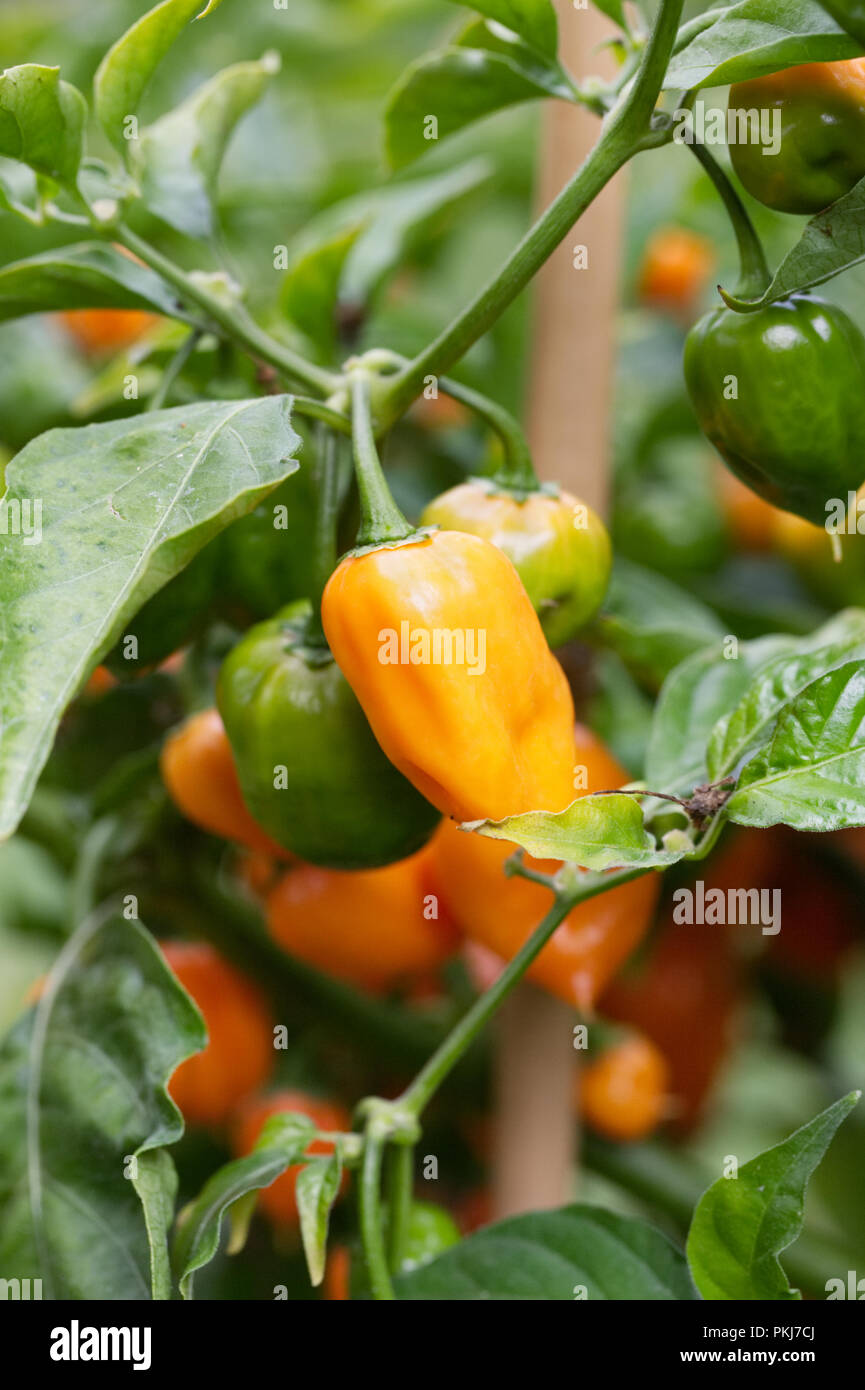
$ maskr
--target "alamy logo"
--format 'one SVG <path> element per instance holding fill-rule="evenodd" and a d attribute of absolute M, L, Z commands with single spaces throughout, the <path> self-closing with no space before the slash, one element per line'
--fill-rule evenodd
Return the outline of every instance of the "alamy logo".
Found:
<path fill-rule="evenodd" d="M 106 1327 L 80 1326 L 78 1320 L 72 1320 L 69 1327 L 57 1326 L 51 1332 L 50 1358 L 57 1361 L 132 1361 L 134 1370 L 148 1370 L 151 1365 L 151 1344 L 152 1332 L 150 1328 Z"/>
<path fill-rule="evenodd" d="M 763 935 L 776 935 L 781 929 L 781 889 L 732 888 L 725 891 L 719 888 L 707 888 L 703 880 L 697 880 L 691 888 L 679 888 L 673 892 L 673 921 L 680 925 L 761 925 Z"/>
<path fill-rule="evenodd" d="M 0 498 L 0 534 L 23 535 L 23 545 L 31 545 L 40 544 L 42 537 L 42 499 L 19 498 L 5 498 Z"/>
<path fill-rule="evenodd" d="M 707 107 L 700 99 L 691 107 L 682 107 L 673 112 L 673 141 L 682 144 L 718 145 L 753 144 L 761 146 L 763 155 L 775 156 L 780 152 L 782 135 L 780 109 L 758 109 Z"/>
<path fill-rule="evenodd" d="M 486 667 L 486 632 L 482 629 L 412 628 L 407 620 L 402 620 L 399 631 L 391 628 L 381 630 L 378 635 L 379 645 L 378 659 L 381 664 L 448 665 L 467 666 L 469 675 L 482 675 Z"/>
<path fill-rule="evenodd" d="M 848 1270 L 846 1283 L 841 1277 L 828 1279 L 824 1285 L 827 1295 L 827 1301 L 836 1300 L 848 1300 L 865 1301 L 865 1278 L 859 1279 L 855 1270 Z"/>

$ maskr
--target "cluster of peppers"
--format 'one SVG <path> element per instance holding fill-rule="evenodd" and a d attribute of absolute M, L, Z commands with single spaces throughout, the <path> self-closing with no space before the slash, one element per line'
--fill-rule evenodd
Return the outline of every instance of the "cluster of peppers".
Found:
<path fill-rule="evenodd" d="M 293 588 L 289 544 L 280 536 L 280 563 L 271 568 L 267 512 L 232 529 L 225 545 L 239 544 L 244 526 L 262 548 L 233 587 L 220 586 L 221 597 L 257 618 L 222 665 L 216 708 L 195 716 L 167 742 L 162 761 L 166 785 L 183 812 L 204 827 L 286 864 L 265 895 L 269 931 L 289 952 L 365 988 L 383 990 L 439 966 L 465 935 L 502 958 L 513 958 L 549 905 L 542 883 L 502 873 L 512 846 L 460 831 L 459 822 L 565 808 L 577 795 L 622 785 L 627 774 L 589 731 L 576 724 L 570 688 L 552 649 L 570 640 L 598 612 L 612 561 L 606 530 L 591 510 L 553 485 L 540 485 L 525 457 L 492 478 L 472 479 L 429 503 L 417 529 L 406 523 L 387 490 L 375 450 L 368 375 L 358 368 L 353 389 L 354 442 L 362 520 L 357 547 L 335 564 L 336 443 L 330 437 L 300 527 L 318 538 L 312 592 L 267 616 Z M 743 206 L 726 185 L 744 262 L 739 302 L 704 316 L 686 339 L 685 377 L 702 428 L 733 472 L 762 498 L 811 522 L 823 522 L 826 497 L 856 491 L 865 459 L 865 338 L 840 308 L 804 293 L 755 309 L 769 275 Z M 677 981 L 696 969 L 721 1020 L 712 1037 L 722 1039 L 736 993 L 727 954 L 707 962 L 680 961 L 681 937 L 660 936 L 651 989 L 612 979 L 646 932 L 656 907 L 658 876 L 647 874 L 573 909 L 531 966 L 528 977 L 582 1011 L 603 999 L 604 1012 L 644 1030 L 595 1059 L 584 1072 L 582 1106 L 599 1129 L 619 1138 L 638 1138 L 662 1118 L 670 1080 L 663 1044 L 676 1019 Z M 770 160 L 754 144 L 733 146 L 733 165 L 749 192 L 772 208 L 817 212 L 865 175 L 865 60 L 798 67 L 730 89 L 730 106 L 781 111 L 782 154 Z M 697 1115 L 721 1042 L 711 1056 L 699 1057 L 677 1088 L 687 1098 L 683 1123 Z M 472 661 L 435 660 L 435 635 L 484 638 Z M 670 1008 L 656 1010 L 667 978 L 673 981 Z M 246 1122 L 244 1145 L 252 1144 L 259 1114 Z"/>

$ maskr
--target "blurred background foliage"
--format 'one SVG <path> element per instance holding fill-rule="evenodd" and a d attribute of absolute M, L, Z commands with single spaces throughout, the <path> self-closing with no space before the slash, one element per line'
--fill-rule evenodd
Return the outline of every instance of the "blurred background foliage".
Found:
<path fill-rule="evenodd" d="M 686 328 L 736 276 L 734 240 L 716 195 L 686 149 L 672 147 L 639 157 L 628 170 L 628 214 L 611 431 L 614 484 L 611 520 L 617 555 L 674 582 L 670 603 L 679 590 L 706 607 L 707 619 L 742 638 L 776 630 L 807 631 L 831 608 L 859 600 L 859 565 L 848 565 L 843 581 L 767 539 L 765 517 L 751 525 L 724 490 L 717 462 L 696 428 L 681 376 L 681 350 Z M 191 26 L 164 63 L 146 97 L 145 118 L 170 108 L 222 66 L 276 49 L 283 69 L 232 140 L 221 179 L 222 232 L 207 254 L 162 224 L 141 220 L 135 225 L 189 268 L 229 267 L 271 329 L 304 343 L 279 309 L 275 247 L 292 245 L 309 220 L 338 202 L 385 182 L 381 116 L 387 92 L 408 62 L 445 40 L 466 18 L 443 0 L 292 0 L 285 10 L 228 0 L 205 24 Z M 92 817 L 122 810 L 116 857 L 118 881 L 141 892 L 143 918 L 160 936 L 195 931 L 202 911 L 251 931 L 252 906 L 237 895 L 235 853 L 184 824 L 167 805 L 155 770 L 159 744 L 182 710 L 207 701 L 217 663 L 233 636 L 216 623 L 180 667 L 84 696 L 70 711 L 22 832 L 0 850 L 0 1027 L 9 1026 L 68 931 L 75 858 Z M 832 1004 L 795 997 L 800 1016 L 814 1008 L 824 1022 L 802 1050 L 788 1046 L 789 1003 L 763 986 L 759 940 L 746 943 L 748 986 L 742 994 L 737 1031 L 702 1126 L 686 1137 L 618 1149 L 589 1138 L 581 1197 L 641 1212 L 681 1234 L 693 1199 L 733 1152 L 743 1160 L 786 1133 L 859 1078 L 865 1045 L 865 967 L 860 940 L 831 984 Z M 409 246 L 409 253 L 355 332 L 352 348 L 380 343 L 409 354 L 441 327 L 500 263 L 531 220 L 539 109 L 531 104 L 496 115 L 430 152 L 409 178 L 485 159 L 488 175 Z M 123 375 L 132 368 L 152 390 L 178 338 L 170 327 L 106 360 L 89 358 L 55 316 L 0 324 L 0 461 L 50 426 L 111 417 L 143 408 L 122 398 Z M 339 1089 L 347 1102 L 398 1079 L 413 1045 L 420 1061 L 430 1036 L 472 993 L 467 973 L 456 965 L 443 992 L 399 1006 L 391 1048 L 365 1053 L 364 1017 L 298 1013 L 290 1050 L 281 1056 L 279 1082 Z M 146 8 L 139 0 L 8 0 L 0 6 L 0 63 L 59 62 L 63 76 L 86 91 L 104 50 Z M 805 1280 L 836 1275 L 865 1250 L 865 1123 L 853 1116 L 816 1181 L 800 1249 Z M 431 495 L 490 462 L 488 441 L 462 414 L 424 402 L 394 434 L 387 457 L 398 501 L 415 516 Z M 426 1150 L 440 1155 L 443 1194 L 470 1224 L 483 1204 L 483 1057 L 433 1111 Z M 606 651 L 595 662 L 582 709 L 631 770 L 639 771 L 657 675 Z M 268 1298 L 275 1283 L 289 1283 L 289 1297 L 311 1297 L 295 1240 L 275 1244 L 258 1220 L 247 1252 L 236 1261 L 217 1260 L 201 1279 L 199 1297 Z M 521 413 L 530 336 L 525 295 L 461 363 L 459 376 Z M 645 252 L 653 237 L 673 226 L 703 239 L 711 263 L 688 304 L 654 304 L 644 285 Z M 257 388 L 250 364 L 211 347 L 196 354 L 178 387 L 177 399 L 249 393 Z M 60 228 L 38 228 L 0 214 L 0 264 L 69 240 Z M 221 1141 L 193 1131 L 179 1148 L 182 1193 L 191 1193 L 225 1155 Z M 749 203 L 773 264 L 792 246 L 802 224 Z M 865 270 L 859 268 L 825 287 L 865 327 Z M 206 906 L 198 893 L 204 881 L 216 886 Z M 564 656 L 570 669 L 586 662 L 579 651 Z M 723 105 L 727 94 L 706 92 L 706 102 Z M 90 150 L 107 154 L 94 128 Z M 865 888 L 856 880 L 860 921 Z M 573 438 L 578 449 L 577 386 Z"/>

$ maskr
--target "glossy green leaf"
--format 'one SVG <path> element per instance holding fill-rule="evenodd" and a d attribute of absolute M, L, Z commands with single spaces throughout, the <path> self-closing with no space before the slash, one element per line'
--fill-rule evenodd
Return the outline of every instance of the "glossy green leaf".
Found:
<path fill-rule="evenodd" d="M 692 1277 L 702 1297 L 709 1300 L 789 1300 L 801 1297 L 790 1285 L 778 1257 L 798 1237 L 803 1225 L 805 1195 L 809 1179 L 823 1157 L 837 1129 L 860 1098 L 857 1091 L 841 1099 L 781 1143 L 741 1166 L 736 1177 L 721 1177 L 704 1193 L 695 1210 L 687 1242 L 687 1255 Z"/>
<path fill-rule="evenodd" d="M 468 7 L 483 15 L 497 26 L 503 26 L 505 30 L 517 35 L 530 47 L 549 58 L 555 59 L 558 45 L 558 32 L 556 12 L 551 0 L 469 0 Z M 456 0 L 462 4 L 465 0 Z"/>
<path fill-rule="evenodd" d="M 730 659 L 726 658 L 720 641 L 692 656 L 671 671 L 662 688 L 655 709 L 647 754 L 645 775 L 647 784 L 656 791 L 689 794 L 697 786 L 709 780 L 706 744 L 715 725 L 742 697 L 755 673 L 780 652 L 786 653 L 795 647 L 794 639 L 772 636 L 738 645 Z"/>
<path fill-rule="evenodd" d="M 285 312 L 326 358 L 333 356 L 336 350 L 337 338 L 336 312 L 341 278 L 347 257 L 364 227 L 367 217 L 359 214 L 354 221 L 300 252 L 287 271 L 281 292 L 281 303 Z"/>
<path fill-rule="evenodd" d="M 470 822 L 473 829 L 484 836 L 515 843 L 535 858 L 565 860 L 596 871 L 617 867 L 640 867 L 651 868 L 671 864 L 682 857 L 682 853 L 658 848 L 654 839 L 646 829 L 640 800 L 624 795 L 606 795 L 599 793 L 580 797 L 560 813 L 536 811 L 510 817 L 500 821 Z"/>
<path fill-rule="evenodd" d="M 246 513 L 295 470 L 299 439 L 291 425 L 290 396 L 198 404 L 80 428 L 49 431 L 25 447 L 7 466 L 4 506 L 12 523 L 0 557 L 0 592 L 4 596 L 0 645 L 0 838 L 13 830 L 27 804 L 64 709 L 100 656 L 112 646 L 129 618 L 223 528 Z"/>
<path fill-rule="evenodd" d="M 386 113 L 386 145 L 389 162 L 393 168 L 399 168 L 417 158 L 440 140 L 481 118 L 508 106 L 529 100 L 552 96 L 573 101 L 571 85 L 560 76 L 546 76 L 540 81 L 536 62 L 526 71 L 519 67 L 516 60 L 490 51 L 456 47 L 432 54 L 411 65 L 391 94 Z"/>
<path fill-rule="evenodd" d="M 792 294 L 819 286 L 843 271 L 865 260 L 865 178 L 854 188 L 808 222 L 799 240 L 782 260 L 767 289 L 758 300 L 741 300 L 731 296 L 731 303 L 757 309 Z"/>
<path fill-rule="evenodd" d="M 339 1193 L 342 1169 L 338 1155 L 334 1152 L 329 1155 L 312 1159 L 299 1173 L 296 1186 L 296 1198 L 300 1220 L 302 1240 L 311 1283 L 315 1287 L 321 1284 L 324 1276 L 330 1212 Z"/>
<path fill-rule="evenodd" d="M 279 71 L 279 55 L 270 52 L 257 62 L 242 62 L 223 70 L 172 111 L 141 131 L 139 139 L 131 145 L 131 165 L 139 181 L 143 197 L 150 211 L 181 232 L 200 239 L 211 237 L 216 229 L 215 206 L 219 171 L 229 139 L 239 119 L 259 100 L 270 78 Z"/>
<path fill-rule="evenodd" d="M 647 1223 L 588 1205 L 575 1205 L 517 1216 L 483 1228 L 419 1269 L 396 1277 L 395 1286 L 398 1299 L 433 1301 L 599 1301 L 616 1300 L 683 1301 L 696 1299 L 683 1256 L 667 1238 Z"/>
<path fill-rule="evenodd" d="M 127 157 L 130 144 L 124 134 L 124 123 L 127 117 L 136 115 L 143 95 L 156 68 L 187 24 L 195 17 L 203 0 L 164 0 L 142 16 L 106 53 L 94 77 L 94 102 L 96 114 L 109 139 Z M 209 0 L 198 17 L 202 18 L 215 9 L 221 0 Z"/>
<path fill-rule="evenodd" d="M 712 731 L 707 750 L 709 776 L 714 780 L 733 772 L 743 757 L 767 741 L 783 708 L 801 691 L 819 677 L 853 659 L 865 661 L 865 611 L 850 609 L 834 618 L 809 638 L 796 644 L 795 650 L 785 650 L 761 669 L 733 709 L 728 709 Z"/>
<path fill-rule="evenodd" d="M 0 155 L 23 162 L 39 174 L 46 175 L 63 185 L 74 186 L 83 148 L 83 134 L 87 111 L 85 100 L 75 86 L 60 80 L 58 68 L 32 64 L 6 68 L 0 75 Z"/>
<path fill-rule="evenodd" d="M 782 712 L 767 744 L 745 765 L 735 791 L 725 807 L 728 819 L 743 825 L 765 827 L 781 823 L 796 829 L 821 832 L 865 824 L 865 661 L 859 660 L 841 666 L 807 685 Z"/>
<path fill-rule="evenodd" d="M 85 924 L 66 945 L 49 977 L 38 1006 L 19 1021 L 0 1049 L 0 1265 L 6 1278 L 42 1278 L 45 1299 L 144 1299 L 167 1297 L 164 1237 L 174 1193 L 174 1168 L 162 1146 L 176 1142 L 184 1130 L 181 1117 L 165 1088 L 177 1064 L 206 1044 L 202 1019 L 167 967 L 152 939 L 137 923 L 114 915 Z"/>
<path fill-rule="evenodd" d="M 801 63 L 831 61 L 855 57 L 861 50 L 854 40 L 844 33 L 816 0 L 786 0 L 782 5 L 776 0 L 742 0 L 726 8 L 713 9 L 705 16 L 697 16 L 679 35 L 687 40 L 673 56 L 664 81 L 664 88 L 683 89 L 718 86 L 750 79 Z"/>
<path fill-rule="evenodd" d="M 627 21 L 625 16 L 623 0 L 593 0 L 593 6 L 615 22 L 623 29 L 628 29 Z"/>
<path fill-rule="evenodd" d="M 218 1248 L 223 1218 L 230 1209 L 252 1192 L 268 1186 L 288 1168 L 301 1160 L 315 1133 L 315 1125 L 306 1115 L 288 1113 L 271 1116 L 265 1124 L 254 1149 L 248 1156 L 233 1161 L 219 1169 L 205 1184 L 200 1194 L 182 1215 L 172 1251 L 172 1261 L 182 1296 L 187 1299 L 193 1298 L 194 1273 L 212 1260 Z"/>
<path fill-rule="evenodd" d="M 80 308 L 140 308 L 191 321 L 174 292 L 157 274 L 107 245 L 95 242 L 60 247 L 0 268 L 0 321 L 35 313 Z"/>
<path fill-rule="evenodd" d="M 695 652 L 713 643 L 719 648 L 725 632 L 716 616 L 706 607 L 672 582 L 647 569 L 617 556 L 603 610 L 594 630 L 602 645 L 616 652 L 630 670 L 648 685 L 658 689 L 672 669 Z"/>

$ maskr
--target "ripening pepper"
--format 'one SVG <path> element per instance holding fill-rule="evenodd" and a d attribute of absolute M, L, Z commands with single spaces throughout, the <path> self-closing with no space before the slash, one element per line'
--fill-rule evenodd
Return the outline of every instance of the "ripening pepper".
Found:
<path fill-rule="evenodd" d="M 684 359 L 685 379 L 700 427 L 734 474 L 768 502 L 816 524 L 825 525 L 828 501 L 854 493 L 865 477 L 865 336 L 839 307 L 807 294 L 795 294 L 758 311 L 742 313 L 726 308 L 709 312 L 692 328 L 686 341 Z"/>
<path fill-rule="evenodd" d="M 502 817 L 531 809 L 560 810 L 573 800 L 573 704 L 565 675 L 550 651 L 538 619 L 514 567 L 501 551 L 481 537 L 454 531 L 436 531 L 364 548 L 345 557 L 329 580 L 322 599 L 322 621 L 332 652 L 364 709 L 375 736 L 389 758 L 438 810 L 461 820 Z"/>
<path fill-rule="evenodd" d="M 456 950 L 460 937 L 438 899 L 432 876 L 432 846 L 408 858 L 383 868 L 354 872 L 342 872 L 301 864 L 285 873 L 267 897 L 266 917 L 269 934 L 289 953 L 329 974 L 377 993 L 437 968 Z"/>
<path fill-rule="evenodd" d="M 164 783 L 173 801 L 186 818 L 203 829 L 268 856 L 285 859 L 289 857 L 264 831 L 252 817 L 244 801 L 230 744 L 217 709 L 208 709 L 196 713 L 170 734 L 162 750 L 160 768 Z"/>
<path fill-rule="evenodd" d="M 511 560 L 537 613 L 551 648 L 568 642 L 594 616 L 603 601 L 609 581 L 612 557 L 609 536 L 598 514 L 566 492 L 541 488 L 525 493 L 501 485 L 492 479 L 476 478 L 452 488 L 429 503 L 421 516 L 421 525 L 471 533 L 492 542 Z"/>
<path fill-rule="evenodd" d="M 756 138 L 756 131 L 747 131 L 751 138 L 734 140 L 729 146 L 732 164 L 743 185 L 757 200 L 779 212 L 814 215 L 848 192 L 865 174 L 865 57 L 843 61 L 803 64 L 730 86 L 729 110 L 758 113 L 764 126 L 767 118 L 773 123 Z"/>
<path fill-rule="evenodd" d="M 250 629 L 227 657 L 218 680 L 217 701 L 234 754 L 245 801 L 257 822 L 283 847 L 309 863 L 344 870 L 374 868 L 403 859 L 424 845 L 441 817 L 389 761 L 379 746 L 358 702 L 329 649 L 312 633 L 310 604 L 302 600 Z"/>
<path fill-rule="evenodd" d="M 515 955 L 549 909 L 552 895 L 542 884 L 519 877 L 505 878 L 504 866 L 515 845 L 466 832 L 446 823 L 433 842 L 435 882 L 446 909 L 464 933 L 508 961 Z M 529 969 L 526 977 L 577 1008 L 588 1010 L 649 928 L 659 888 L 658 875 L 647 874 L 573 907 Z M 578 725 L 571 735 L 571 763 L 586 769 L 581 794 L 618 787 L 628 780 L 627 774 L 590 730 Z M 525 856 L 526 866 L 553 874 L 560 864 Z"/>
<path fill-rule="evenodd" d="M 591 1058 L 576 1077 L 575 1096 L 582 1117 L 592 1129 L 613 1140 L 631 1142 L 644 1138 L 658 1127 L 665 1116 L 668 1102 L 669 1070 L 664 1056 L 647 1037 L 632 1035 L 606 1049 L 597 1059 Z"/>
<path fill-rule="evenodd" d="M 171 1077 L 168 1090 L 190 1124 L 215 1125 L 223 1124 L 238 1104 L 267 1081 L 274 1064 L 273 1021 L 266 1001 L 261 992 L 206 943 L 171 942 L 161 948 L 172 972 L 198 1005 L 207 1028 L 208 1040 L 205 1050 L 181 1063 Z"/>

